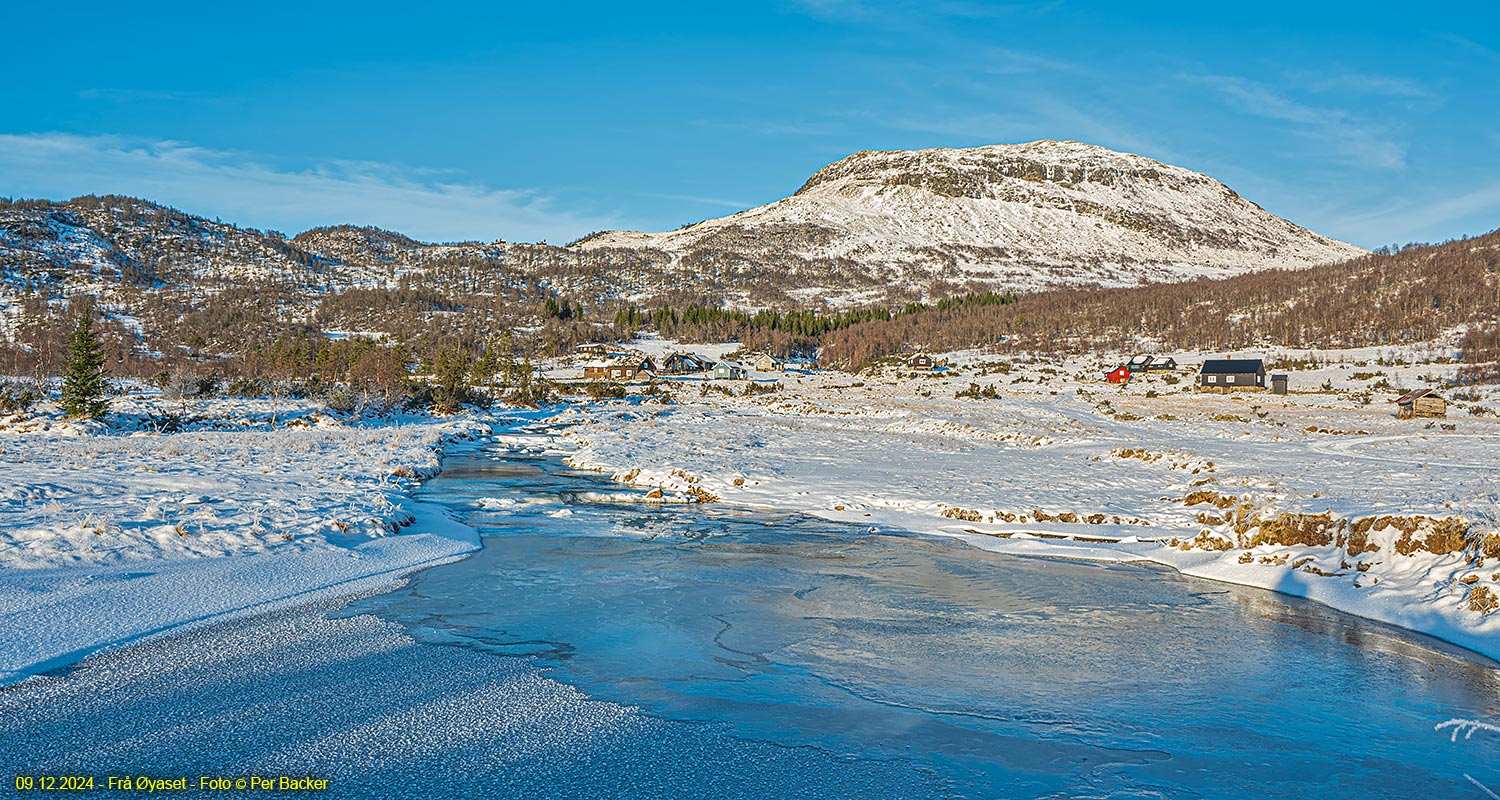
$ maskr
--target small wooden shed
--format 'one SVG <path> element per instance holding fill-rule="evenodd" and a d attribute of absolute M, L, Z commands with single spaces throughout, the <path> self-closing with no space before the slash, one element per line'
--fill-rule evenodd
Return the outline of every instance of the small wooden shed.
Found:
<path fill-rule="evenodd" d="M 1128 383 L 1131 378 L 1132 374 L 1131 368 L 1127 365 L 1122 365 L 1105 374 L 1106 380 L 1111 383 L 1122 384 Z"/>
<path fill-rule="evenodd" d="M 1417 417 L 1446 418 L 1446 401 L 1435 393 L 1435 389 L 1427 388 L 1412 391 L 1405 394 L 1396 400 L 1398 407 L 1397 417 L 1402 420 Z"/>
<path fill-rule="evenodd" d="M 906 366 L 913 371 L 924 372 L 932 372 L 935 366 L 935 362 L 931 355 L 924 353 L 918 353 L 909 357 L 906 361 Z"/>

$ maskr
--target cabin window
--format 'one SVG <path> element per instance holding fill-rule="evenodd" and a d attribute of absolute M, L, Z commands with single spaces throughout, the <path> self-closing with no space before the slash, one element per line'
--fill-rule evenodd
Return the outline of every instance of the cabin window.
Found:
<path fill-rule="evenodd" d="M 1213 375 L 1208 375 L 1210 376 L 1206 376 L 1206 383 L 1217 383 L 1217 377 Z"/>

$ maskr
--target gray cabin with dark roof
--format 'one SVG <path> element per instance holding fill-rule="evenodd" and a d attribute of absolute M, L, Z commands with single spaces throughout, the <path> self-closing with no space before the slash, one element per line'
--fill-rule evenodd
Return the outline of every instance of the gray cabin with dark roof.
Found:
<path fill-rule="evenodd" d="M 663 362 L 662 368 L 663 374 L 680 375 L 699 373 L 712 369 L 714 362 L 707 358 L 690 353 L 678 353 L 669 354 Z"/>
<path fill-rule="evenodd" d="M 1199 380 L 1200 387 L 1225 389 L 1265 387 L 1266 370 L 1262 359 L 1227 359 L 1209 359 L 1204 362 L 1200 371 Z"/>

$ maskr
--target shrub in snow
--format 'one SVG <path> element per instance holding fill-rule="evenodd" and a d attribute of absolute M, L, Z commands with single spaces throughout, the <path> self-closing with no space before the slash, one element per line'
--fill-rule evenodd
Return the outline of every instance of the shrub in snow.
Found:
<path fill-rule="evenodd" d="M 7 380 L 0 383 L 0 412 L 9 414 L 27 412 L 41 399 L 43 393 L 41 387 L 33 381 L 15 381 Z"/>

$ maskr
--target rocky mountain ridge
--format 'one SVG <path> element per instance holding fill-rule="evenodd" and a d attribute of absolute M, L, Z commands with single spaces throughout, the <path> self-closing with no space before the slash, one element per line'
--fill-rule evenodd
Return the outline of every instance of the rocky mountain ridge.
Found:
<path fill-rule="evenodd" d="M 683 270 L 703 261 L 734 261 L 748 269 L 803 268 L 806 292 L 813 289 L 817 264 L 854 265 L 880 283 L 915 285 L 939 281 L 1024 291 L 1071 285 L 1119 286 L 1233 275 L 1263 269 L 1296 269 L 1362 255 L 1365 250 L 1314 233 L 1269 213 L 1209 176 L 1142 157 L 1075 142 L 1044 141 L 963 149 L 860 152 L 820 169 L 795 194 L 767 205 L 663 233 L 604 232 L 577 243 L 585 250 L 621 249 L 664 253 Z M 835 284 L 824 284 L 816 294 L 832 294 Z"/>

